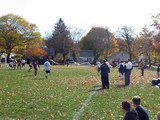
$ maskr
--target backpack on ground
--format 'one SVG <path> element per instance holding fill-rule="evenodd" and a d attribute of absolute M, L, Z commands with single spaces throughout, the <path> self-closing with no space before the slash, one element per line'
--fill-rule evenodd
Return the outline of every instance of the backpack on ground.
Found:
<path fill-rule="evenodd" d="M 152 82 L 152 86 L 155 86 L 160 84 L 160 79 L 153 79 Z"/>

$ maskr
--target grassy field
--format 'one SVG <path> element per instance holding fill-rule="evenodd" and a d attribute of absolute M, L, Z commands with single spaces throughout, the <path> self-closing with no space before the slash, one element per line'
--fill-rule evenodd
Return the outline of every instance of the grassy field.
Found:
<path fill-rule="evenodd" d="M 26 119 L 39 120 L 72 120 L 77 115 L 76 119 L 81 120 L 122 120 L 124 115 L 121 109 L 121 102 L 124 100 L 131 100 L 134 95 L 140 95 L 142 99 L 142 105 L 147 109 L 150 116 L 150 120 L 156 120 L 156 115 L 158 111 L 160 111 L 160 90 L 151 86 L 151 80 L 156 77 L 156 71 L 145 70 L 145 76 L 141 78 L 139 69 L 134 69 L 132 73 L 132 82 L 130 87 L 124 87 L 124 81 L 119 79 L 117 69 L 111 69 L 110 78 L 110 90 L 95 90 L 96 87 L 101 85 L 100 76 L 98 76 L 97 72 L 95 67 L 71 66 L 68 67 L 64 66 L 53 66 L 49 79 L 45 79 L 45 72 L 42 66 L 38 71 L 38 75 L 35 77 L 32 69 L 31 72 L 27 72 L 28 67 L 24 70 L 8 70 L 8 68 L 1 67 L 0 70 L 0 119 L 6 120 L 11 119 L 22 120 Z M 83 109 L 84 102 L 89 99 L 87 104 Z"/>

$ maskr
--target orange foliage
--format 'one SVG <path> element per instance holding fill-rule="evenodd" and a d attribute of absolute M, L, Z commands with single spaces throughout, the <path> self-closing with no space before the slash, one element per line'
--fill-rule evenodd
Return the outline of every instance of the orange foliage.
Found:
<path fill-rule="evenodd" d="M 155 36 L 154 37 L 154 38 L 152 42 L 152 43 L 154 46 L 156 50 L 160 51 L 159 46 L 160 48 L 160 39 L 159 35 Z"/>
<path fill-rule="evenodd" d="M 47 55 L 47 54 L 42 48 L 38 47 L 31 47 L 24 49 L 24 55 L 27 56 L 35 56 L 39 57 Z"/>

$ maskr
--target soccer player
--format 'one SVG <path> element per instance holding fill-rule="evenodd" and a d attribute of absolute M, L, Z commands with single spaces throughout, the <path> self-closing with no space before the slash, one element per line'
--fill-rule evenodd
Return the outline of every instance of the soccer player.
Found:
<path fill-rule="evenodd" d="M 46 73 L 46 79 L 47 79 L 50 73 L 51 67 L 51 65 L 49 61 L 47 60 L 44 64 L 45 71 Z"/>

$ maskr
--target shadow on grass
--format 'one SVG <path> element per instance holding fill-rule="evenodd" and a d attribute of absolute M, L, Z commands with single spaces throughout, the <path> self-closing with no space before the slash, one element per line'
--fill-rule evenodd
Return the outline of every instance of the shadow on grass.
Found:
<path fill-rule="evenodd" d="M 98 91 L 106 90 L 107 89 L 103 89 L 102 86 L 103 85 L 95 85 L 97 86 L 93 86 L 91 89 L 90 91 L 89 89 L 89 92 Z"/>
<path fill-rule="evenodd" d="M 30 74 L 28 75 L 24 75 L 21 77 L 27 78 L 24 80 L 34 80 L 32 81 L 37 80 L 49 80 L 44 77 L 35 76 Z"/>
<path fill-rule="evenodd" d="M 116 85 L 116 87 L 121 88 L 123 88 L 128 87 L 123 84 L 120 85 Z"/>
<path fill-rule="evenodd" d="M 49 80 L 43 77 L 39 77 L 35 76 L 36 77 L 31 79 L 34 80 Z"/>
<path fill-rule="evenodd" d="M 22 75 L 22 77 L 32 77 L 34 75 L 28 74 L 24 74 L 26 75 Z"/>

